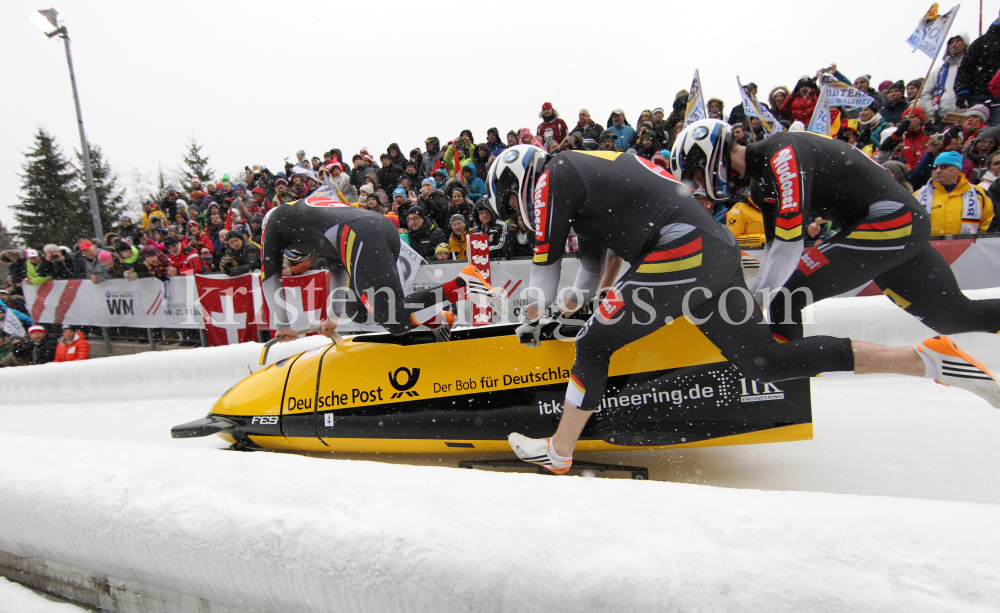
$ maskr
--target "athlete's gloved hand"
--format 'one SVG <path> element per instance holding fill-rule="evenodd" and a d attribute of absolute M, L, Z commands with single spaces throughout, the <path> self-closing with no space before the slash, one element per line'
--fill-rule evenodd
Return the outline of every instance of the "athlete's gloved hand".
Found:
<path fill-rule="evenodd" d="M 536 347 L 540 346 L 543 332 L 550 332 L 556 328 L 559 324 L 551 318 L 547 317 L 542 317 L 535 322 L 525 321 L 515 329 L 515 333 L 520 343 L 528 347 Z"/>

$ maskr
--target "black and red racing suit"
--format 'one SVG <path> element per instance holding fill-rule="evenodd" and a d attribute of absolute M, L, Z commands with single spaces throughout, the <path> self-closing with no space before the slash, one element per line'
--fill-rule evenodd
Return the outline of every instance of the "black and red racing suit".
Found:
<path fill-rule="evenodd" d="M 535 251 L 528 291 L 528 303 L 543 311 L 556 297 L 562 253 L 571 227 L 578 234 L 581 265 L 574 287 L 577 304 L 585 302 L 597 289 L 606 248 L 623 258 L 630 265 L 576 338 L 576 356 L 565 402 L 584 410 L 595 410 L 605 393 L 610 356 L 618 349 L 653 332 L 683 315 L 689 315 L 699 328 L 743 374 L 764 382 L 811 376 L 821 372 L 854 370 L 850 340 L 819 336 L 780 346 L 772 337 L 743 280 L 739 250 L 732 235 L 707 212 L 686 187 L 657 165 L 633 155 L 608 152 L 563 152 L 551 158 L 536 181 L 533 203 L 535 226 Z M 664 352 L 682 349 L 663 347 Z"/>
<path fill-rule="evenodd" d="M 978 331 L 994 333 L 1000 330 L 1000 300 L 970 300 L 962 294 L 948 264 L 929 243 L 930 222 L 928 213 L 905 187 L 898 183 L 889 172 L 859 150 L 842 141 L 806 132 L 780 133 L 746 147 L 746 175 L 753 180 L 754 198 L 762 211 L 768 243 L 754 291 L 764 304 L 766 292 L 775 296 L 770 302 L 771 329 L 779 340 L 802 339 L 801 309 L 811 302 L 842 294 L 874 280 L 884 294 L 936 332 L 951 333 Z M 810 213 L 817 213 L 841 229 L 831 240 L 803 254 L 805 230 Z M 773 293 L 783 286 L 788 292 Z"/>
<path fill-rule="evenodd" d="M 439 305 L 445 301 L 454 302 L 458 297 L 454 281 L 404 296 L 397 267 L 401 247 L 398 229 L 383 215 L 373 211 L 349 206 L 327 197 L 313 196 L 274 207 L 265 217 L 262 228 L 263 295 L 279 329 L 288 327 L 289 319 L 284 300 L 280 299 L 283 250 L 326 256 L 333 278 L 335 320 L 341 307 L 350 319 L 359 323 L 377 323 L 393 334 L 401 334 L 429 321 L 441 310 Z M 337 288 L 349 288 L 349 296 L 337 296 Z"/>

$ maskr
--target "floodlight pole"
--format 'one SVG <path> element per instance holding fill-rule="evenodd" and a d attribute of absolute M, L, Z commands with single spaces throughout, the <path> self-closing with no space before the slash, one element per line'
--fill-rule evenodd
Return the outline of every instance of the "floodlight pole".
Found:
<path fill-rule="evenodd" d="M 104 234 L 100 218 L 95 186 L 93 176 L 88 142 L 85 133 L 72 59 L 70 47 L 70 41 L 66 27 L 62 26 L 47 36 L 51 38 L 59 36 L 63 39 L 64 43 L 71 82 L 82 148 L 86 183 L 86 190 L 88 194 L 90 205 L 95 237 L 103 240 Z"/>

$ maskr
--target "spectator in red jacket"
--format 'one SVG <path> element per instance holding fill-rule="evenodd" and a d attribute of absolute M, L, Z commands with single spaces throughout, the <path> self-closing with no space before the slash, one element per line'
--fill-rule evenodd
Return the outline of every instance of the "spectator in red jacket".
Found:
<path fill-rule="evenodd" d="M 203 266 L 198 252 L 189 247 L 181 245 L 178 239 L 171 237 L 166 237 L 163 242 L 165 248 L 167 252 L 166 256 L 169 263 L 167 274 L 170 276 L 175 276 L 190 275 L 202 272 Z"/>
<path fill-rule="evenodd" d="M 797 83 L 792 94 L 785 99 L 779 110 L 782 115 L 789 116 L 794 121 L 799 121 L 808 126 L 818 100 L 818 89 L 815 81 L 808 77 L 804 76 Z"/>
<path fill-rule="evenodd" d="M 901 121 L 896 132 L 893 137 L 903 132 L 903 158 L 909 169 L 913 170 L 926 151 L 929 137 L 924 134 L 924 128 L 925 111 L 919 107 L 912 107 L 904 111 Z"/>
<path fill-rule="evenodd" d="M 73 329 L 71 325 L 64 325 L 62 333 L 62 337 L 56 347 L 54 362 L 64 362 L 85 360 L 89 358 L 90 349 L 90 345 L 86 338 L 84 333 Z"/>
<path fill-rule="evenodd" d="M 538 126 L 536 132 L 539 140 L 547 147 L 552 140 L 559 144 L 565 139 L 569 132 L 567 124 L 559 117 L 557 110 L 555 110 L 550 102 L 545 102 L 539 115 L 543 121 Z"/>

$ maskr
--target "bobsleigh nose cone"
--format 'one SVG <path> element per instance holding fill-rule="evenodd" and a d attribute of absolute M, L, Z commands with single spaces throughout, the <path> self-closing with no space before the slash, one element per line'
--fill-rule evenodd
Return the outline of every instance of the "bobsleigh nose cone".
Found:
<path fill-rule="evenodd" d="M 175 426 L 171 430 L 171 434 L 172 438 L 188 438 L 203 437 L 228 431 L 237 424 L 229 420 L 215 416 L 209 416 L 204 418 L 183 424 Z"/>

